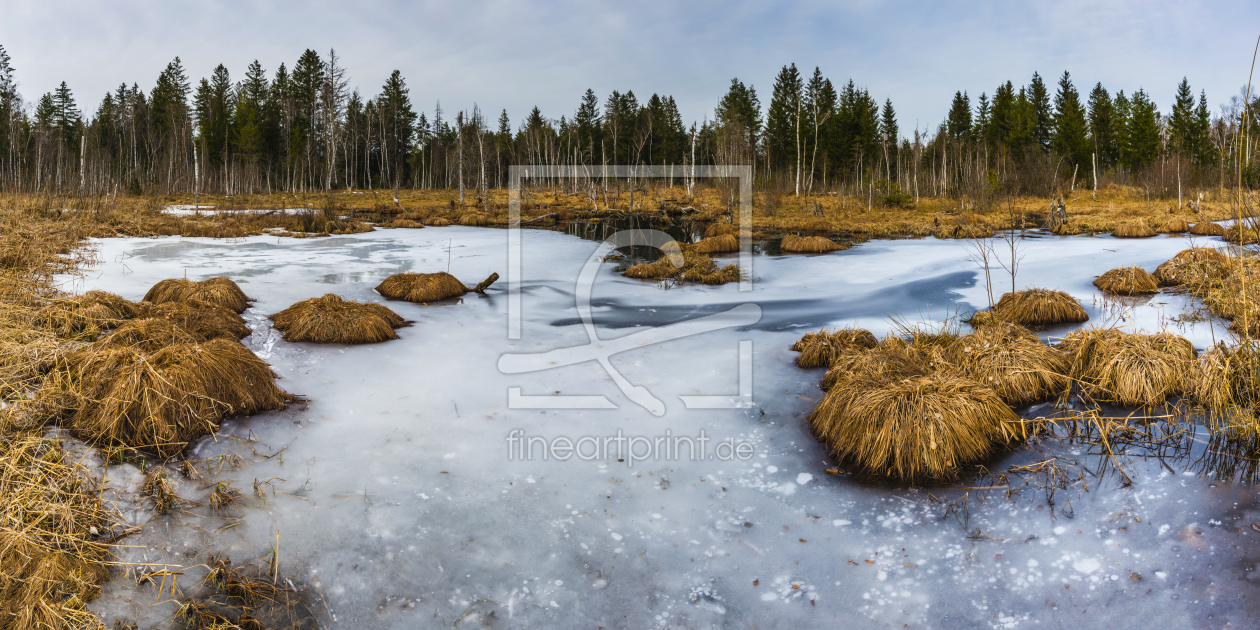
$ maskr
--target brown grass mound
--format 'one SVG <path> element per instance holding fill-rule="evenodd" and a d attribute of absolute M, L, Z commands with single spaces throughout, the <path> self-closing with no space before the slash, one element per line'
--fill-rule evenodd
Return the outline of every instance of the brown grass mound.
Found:
<path fill-rule="evenodd" d="M 425 227 L 420 222 L 410 219 L 398 218 L 384 224 L 385 227 L 392 228 L 398 228 L 417 229 Z"/>
<path fill-rule="evenodd" d="M 86 341 L 94 340 L 104 329 L 113 328 L 124 320 L 137 316 L 140 309 L 138 305 L 114 294 L 102 291 L 93 290 L 80 295 L 55 300 L 40 310 L 36 315 L 36 324 L 62 337 Z"/>
<path fill-rule="evenodd" d="M 790 234 L 784 237 L 781 242 L 780 246 L 783 251 L 793 253 L 821 253 L 841 250 L 846 248 L 825 237 L 817 236 L 802 237 Z"/>
<path fill-rule="evenodd" d="M 1156 293 L 1159 289 L 1159 284 L 1155 276 L 1141 268 L 1137 266 L 1112 269 L 1096 279 L 1093 284 L 1104 292 L 1121 295 L 1140 295 Z"/>
<path fill-rule="evenodd" d="M 1213 236 L 1224 236 L 1226 232 L 1225 228 L 1218 224 L 1206 221 L 1201 221 L 1190 227 L 1189 232 L 1194 235 Z"/>
<path fill-rule="evenodd" d="M 376 343 L 399 338 L 394 329 L 411 324 L 383 305 L 348 301 L 335 294 L 327 294 L 319 298 L 313 298 L 297 303 L 278 313 L 270 316 L 276 329 L 282 332 L 285 340 L 292 342 L 338 343 L 349 344 Z"/>
<path fill-rule="evenodd" d="M 670 279 L 680 281 L 716 285 L 739 281 L 743 271 L 735 264 L 730 264 L 720 268 L 712 258 L 698 252 L 693 247 L 683 251 L 684 263 L 682 267 L 676 267 L 667 255 L 652 263 L 642 263 L 634 265 L 623 272 L 623 276 L 638 279 L 661 280 Z"/>
<path fill-rule="evenodd" d="M 53 375 L 61 388 L 77 400 L 65 425 L 78 437 L 95 444 L 127 447 L 147 451 L 164 458 L 176 455 L 192 441 L 216 430 L 221 419 L 283 408 L 293 398 L 275 386 L 276 376 L 265 362 L 241 344 L 224 338 L 202 343 L 178 343 L 150 353 L 134 347 L 89 349 L 71 358 L 66 368 Z"/>
<path fill-rule="evenodd" d="M 112 332 L 103 336 L 92 346 L 93 350 L 130 348 L 145 352 L 155 352 L 170 345 L 202 343 L 214 339 L 236 340 L 238 338 L 229 332 L 218 330 L 205 330 L 194 332 L 188 330 L 171 320 L 160 318 L 139 318 L 127 322 Z"/>
<path fill-rule="evenodd" d="M 1214 249 L 1207 247 L 1196 247 L 1181 251 L 1171 259 L 1163 263 L 1156 268 L 1154 275 L 1161 286 L 1175 286 L 1186 285 L 1192 288 L 1202 285 L 1212 279 L 1224 277 L 1228 272 L 1229 257 Z"/>
<path fill-rule="evenodd" d="M 1034 288 L 1003 295 L 993 310 L 995 316 L 1006 321 L 1026 326 L 1044 325 L 1088 321 L 1088 315 L 1080 304 L 1068 294 L 1063 292 L 1039 288 Z"/>
<path fill-rule="evenodd" d="M 1093 398 L 1128 407 L 1156 405 L 1163 402 L 1167 397 L 1180 394 L 1187 389 L 1188 378 L 1195 363 L 1195 351 L 1192 343 L 1183 337 L 1167 333 L 1148 334 L 1133 334 L 1114 329 L 1082 329 L 1068 334 L 1058 347 L 1070 358 L 1072 378 L 1082 385 L 1084 393 Z"/>
<path fill-rule="evenodd" d="M 0 521 L 0 628 L 7 630 L 35 630 L 71 628 L 104 628 L 99 619 L 84 609 L 84 605 L 99 596 L 101 583 L 110 575 L 106 564 L 107 544 L 99 541 L 110 527 L 102 501 L 89 481 L 87 469 L 56 440 L 39 437 L 0 438 L 0 514 L 5 515 Z"/>
<path fill-rule="evenodd" d="M 938 346 L 919 340 L 908 341 L 899 336 L 888 336 L 869 350 L 854 345 L 848 352 L 840 353 L 834 357 L 831 366 L 820 383 L 820 388 L 827 391 L 840 382 L 859 375 L 870 376 L 895 380 L 927 375 L 940 367 L 941 352 Z"/>
<path fill-rule="evenodd" d="M 230 279 L 223 277 L 216 277 L 201 281 L 192 281 L 184 279 L 169 279 L 158 282 L 146 294 L 143 300 L 156 304 L 171 302 L 183 302 L 194 299 L 210 303 L 239 314 L 248 308 L 251 299 Z"/>
<path fill-rule="evenodd" d="M 451 225 L 451 221 L 445 218 L 439 217 L 429 220 L 428 225 L 431 227 L 445 227 Z"/>
<path fill-rule="evenodd" d="M 718 236 L 727 235 L 738 236 L 739 228 L 735 224 L 729 223 L 711 223 L 706 229 L 704 233 L 704 238 L 710 238 Z"/>
<path fill-rule="evenodd" d="M 879 343 L 873 334 L 864 329 L 845 328 L 832 331 L 825 328 L 819 332 L 806 334 L 792 346 L 793 350 L 801 353 L 796 359 L 796 364 L 803 368 L 830 367 L 841 355 L 852 352 L 868 350 L 877 347 Z"/>
<path fill-rule="evenodd" d="M 1260 402 L 1260 388 L 1256 388 L 1260 380 L 1260 352 L 1252 343 L 1233 347 L 1220 343 L 1214 347 L 1204 351 L 1199 357 L 1188 380 L 1187 394 L 1199 405 L 1215 413 L 1239 411 L 1241 415 L 1252 416 L 1251 410 Z"/>
<path fill-rule="evenodd" d="M 1156 236 L 1156 230 L 1148 226 L 1143 222 L 1137 222 L 1135 223 L 1128 223 L 1119 225 L 1112 231 L 1111 235 L 1118 238 L 1146 238 Z"/>
<path fill-rule="evenodd" d="M 478 226 L 476 227 L 487 226 L 489 223 L 489 219 L 485 215 L 476 213 L 462 215 L 459 219 L 459 224 L 465 226 Z"/>
<path fill-rule="evenodd" d="M 239 314 L 206 301 L 194 299 L 179 302 L 169 302 L 155 305 L 144 303 L 140 317 L 165 319 L 175 323 L 199 340 L 204 341 L 216 338 L 233 338 L 240 339 L 248 336 L 251 332 L 244 320 Z"/>
<path fill-rule="evenodd" d="M 983 459 L 997 445 L 1022 435 L 1019 419 L 993 390 L 972 380 L 941 372 L 901 378 L 861 373 L 836 383 L 809 418 L 811 430 L 826 443 L 833 455 L 872 474 L 889 476 L 905 481 L 951 478 L 960 466 Z"/>
<path fill-rule="evenodd" d="M 731 252 L 739 251 L 739 239 L 733 234 L 724 234 L 714 237 L 704 238 L 693 246 L 695 251 L 704 254 Z"/>
<path fill-rule="evenodd" d="M 385 298 L 403 300 L 419 303 L 426 303 L 464 295 L 468 292 L 467 287 L 452 275 L 443 271 L 434 273 L 402 273 L 389 276 L 375 290 Z"/>
<path fill-rule="evenodd" d="M 994 322 L 958 339 L 946 348 L 945 357 L 961 374 L 990 387 L 1009 405 L 1016 407 L 1046 400 L 1067 390 L 1069 365 L 1067 358 L 1063 353 L 1041 342 L 1037 336 L 1021 326 Z"/>
<path fill-rule="evenodd" d="M 1158 232 L 1163 233 L 1184 233 L 1190 231 L 1190 224 L 1183 218 L 1173 218 L 1168 221 L 1158 229 Z"/>

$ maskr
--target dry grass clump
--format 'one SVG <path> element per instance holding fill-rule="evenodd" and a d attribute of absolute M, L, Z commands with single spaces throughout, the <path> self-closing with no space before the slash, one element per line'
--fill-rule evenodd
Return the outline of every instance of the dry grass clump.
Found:
<path fill-rule="evenodd" d="M 1111 235 L 1118 238 L 1146 238 L 1156 236 L 1156 230 L 1148 226 L 1142 221 L 1134 223 L 1127 223 L 1119 225 L 1112 231 Z"/>
<path fill-rule="evenodd" d="M 181 302 L 169 302 L 155 305 L 142 303 L 143 309 L 139 317 L 154 319 L 165 319 L 178 325 L 199 340 L 203 341 L 216 338 L 234 338 L 239 339 L 249 336 L 251 332 L 243 317 L 232 311 L 199 299 L 189 299 Z"/>
<path fill-rule="evenodd" d="M 717 236 L 705 238 L 693 245 L 694 251 L 704 254 L 731 252 L 739 251 L 739 239 L 733 234 L 723 234 Z"/>
<path fill-rule="evenodd" d="M 415 220 L 403 218 L 398 218 L 383 224 L 384 227 L 393 228 L 419 229 L 424 227 L 423 224 Z"/>
<path fill-rule="evenodd" d="M 1067 293 L 1041 288 L 1033 288 L 1003 295 L 993 310 L 993 315 L 1003 320 L 1026 326 L 1034 326 L 1087 321 L 1088 316 L 1083 307 Z"/>
<path fill-rule="evenodd" d="M 704 238 L 710 238 L 718 236 L 727 235 L 737 236 L 739 232 L 739 227 L 732 223 L 716 222 L 710 224 L 706 229 L 704 233 Z"/>
<path fill-rule="evenodd" d="M 100 584 L 109 576 L 106 562 L 107 544 L 99 541 L 110 525 L 98 492 L 89 485 L 87 469 L 65 450 L 60 441 L 38 437 L 0 437 L 0 546 L 0 628 L 7 630 L 37 630 L 69 628 L 104 628 L 99 620 L 83 608 L 100 594 Z"/>
<path fill-rule="evenodd" d="M 1209 280 L 1225 276 L 1228 272 L 1229 257 L 1214 249 L 1207 247 L 1195 247 L 1181 251 L 1171 259 L 1159 265 L 1153 274 L 1161 286 L 1178 286 L 1185 285 L 1193 288 L 1206 284 Z"/>
<path fill-rule="evenodd" d="M 1058 350 L 1045 344 L 1034 334 L 1022 327 L 1014 324 L 993 323 L 955 340 L 946 350 L 945 357 L 959 373 L 991 388 L 1006 404 L 1016 407 L 1046 400 L 1067 390 L 1070 382 L 1068 376 L 1069 364 L 1065 355 Z"/>
<path fill-rule="evenodd" d="M 55 300 L 40 310 L 36 315 L 36 324 L 62 337 L 92 342 L 104 329 L 113 328 L 126 319 L 137 317 L 140 306 L 117 295 L 103 291 L 93 290 L 80 295 L 63 298 Z"/>
<path fill-rule="evenodd" d="M 1218 224 L 1206 221 L 1201 221 L 1191 226 L 1189 230 L 1190 234 L 1206 236 L 1224 236 L 1227 230 L 1222 226 Z"/>
<path fill-rule="evenodd" d="M 270 316 L 276 329 L 282 332 L 285 340 L 292 342 L 338 343 L 349 344 L 376 343 L 399 338 L 393 330 L 412 324 L 383 305 L 348 301 L 335 294 L 330 293 L 318 298 L 313 298 L 297 303 L 278 313 Z"/>
<path fill-rule="evenodd" d="M 1093 284 L 1104 292 L 1121 295 L 1140 295 L 1156 293 L 1159 289 L 1159 283 L 1155 276 L 1141 268 L 1137 266 L 1112 269 L 1096 279 Z"/>
<path fill-rule="evenodd" d="M 385 298 L 403 300 L 419 303 L 427 303 L 449 298 L 465 295 L 468 291 L 467 287 L 452 275 L 444 271 L 434 273 L 403 273 L 391 275 L 376 287 L 376 291 Z"/>
<path fill-rule="evenodd" d="M 446 227 L 451 225 L 451 221 L 445 218 L 441 217 L 437 217 L 428 221 L 428 225 L 431 227 Z"/>
<path fill-rule="evenodd" d="M 693 282 L 711 285 L 718 285 L 741 280 L 742 271 L 735 263 L 721 267 L 711 258 L 698 252 L 695 248 L 687 248 L 682 251 L 684 262 L 681 267 L 675 266 L 667 254 L 654 263 L 642 263 L 634 265 L 623 272 L 623 276 L 638 279 L 662 280 L 667 279 L 685 282 Z"/>
<path fill-rule="evenodd" d="M 803 368 L 829 367 L 844 354 L 875 348 L 880 344 L 873 334 L 864 329 L 845 328 L 832 331 L 825 328 L 818 332 L 806 334 L 792 346 L 792 350 L 802 353 L 796 359 L 796 364 Z"/>
<path fill-rule="evenodd" d="M 174 482 L 170 479 L 166 469 L 159 465 L 147 473 L 141 486 L 141 493 L 150 498 L 154 506 L 154 511 L 159 514 L 167 513 L 183 500 L 176 494 Z"/>
<path fill-rule="evenodd" d="M 472 226 L 481 227 L 489 225 L 489 219 L 486 215 L 478 213 L 471 213 L 460 216 L 459 219 L 459 224 L 463 226 Z"/>
<path fill-rule="evenodd" d="M 793 253 L 822 253 L 840 250 L 847 248 L 825 237 L 817 236 L 802 237 L 790 234 L 782 239 L 780 246 L 783 251 Z"/>
<path fill-rule="evenodd" d="M 176 343 L 150 353 L 138 347 L 90 348 L 73 356 L 53 376 L 55 382 L 44 385 L 50 396 L 62 392 L 71 400 L 65 425 L 75 436 L 95 444 L 133 448 L 165 457 L 177 455 L 190 442 L 217 429 L 219 421 L 229 417 L 282 409 L 295 398 L 275 386 L 276 375 L 262 359 L 236 341 L 217 339 L 202 343 Z"/>
<path fill-rule="evenodd" d="M 826 443 L 833 455 L 872 474 L 889 476 L 905 481 L 928 479 L 946 479 L 953 476 L 958 467 L 982 459 L 997 445 L 1022 435 L 1019 419 L 992 389 L 969 379 L 944 372 L 934 372 L 902 378 L 894 372 L 882 374 L 859 372 L 834 384 L 809 420 L 812 431 Z"/>
<path fill-rule="evenodd" d="M 223 277 L 216 277 L 201 281 L 192 281 L 184 279 L 169 279 L 158 282 L 146 294 L 143 300 L 156 304 L 172 302 L 184 302 L 190 300 L 201 300 L 229 310 L 238 314 L 244 312 L 252 300 L 230 279 Z"/>
<path fill-rule="evenodd" d="M 1084 393 L 1094 399 L 1108 401 L 1120 406 L 1133 407 L 1161 404 L 1167 397 L 1185 392 L 1188 377 L 1195 364 L 1195 351 L 1192 343 L 1184 337 L 1168 333 L 1146 334 L 1133 334 L 1114 329 L 1083 329 L 1070 333 L 1058 346 L 1070 358 L 1072 378 L 1081 384 Z"/>
<path fill-rule="evenodd" d="M 867 349 L 861 344 L 850 346 L 848 350 L 834 356 L 829 369 L 820 383 L 820 388 L 826 391 L 855 375 L 877 376 L 894 380 L 926 375 L 939 367 L 940 348 L 924 343 L 915 343 L 896 336 L 888 336 L 872 348 Z"/>
<path fill-rule="evenodd" d="M 1233 348 L 1222 343 L 1201 353 L 1188 380 L 1187 392 L 1197 404 L 1217 414 L 1226 414 L 1233 416 L 1248 416 L 1252 418 L 1250 425 L 1254 425 L 1254 410 L 1260 400 L 1260 352 L 1253 342 L 1247 342 Z"/>
<path fill-rule="evenodd" d="M 1183 218 L 1178 217 L 1169 220 L 1158 229 L 1158 232 L 1163 233 L 1184 233 L 1190 230 L 1190 224 Z"/>

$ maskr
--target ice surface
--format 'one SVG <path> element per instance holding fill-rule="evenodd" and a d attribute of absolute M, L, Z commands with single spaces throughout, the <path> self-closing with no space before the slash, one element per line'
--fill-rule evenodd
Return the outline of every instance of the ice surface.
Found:
<path fill-rule="evenodd" d="M 286 411 L 226 422 L 219 436 L 199 442 L 191 455 L 224 462 L 217 477 L 248 492 L 256 480 L 263 490 L 236 513 L 244 522 L 226 529 L 203 509 L 157 518 L 118 551 L 124 561 L 194 565 L 210 550 L 242 560 L 264 556 L 279 536 L 281 574 L 312 594 L 313 606 L 338 628 L 495 627 L 717 628 L 909 627 L 1249 627 L 1258 611 L 1255 489 L 1139 457 L 1123 463 L 1133 485 L 1089 475 L 1048 503 L 1044 492 L 1026 488 L 1008 499 L 1002 489 L 897 489 L 827 473 L 836 466 L 805 426 L 822 372 L 795 368 L 789 346 L 802 332 L 826 325 L 859 325 L 884 335 L 891 315 L 937 318 L 987 305 L 982 277 L 961 241 L 875 241 L 825 256 L 755 257 L 753 292 L 740 293 L 736 285 L 671 287 L 621 278 L 607 262 L 596 284 L 592 305 L 602 339 L 755 301 L 764 311 L 760 323 L 627 351 L 610 359 L 624 377 L 667 403 L 660 418 L 629 401 L 595 361 L 512 376 L 495 368 L 502 353 L 540 352 L 589 342 L 574 309 L 574 280 L 597 243 L 545 230 L 523 232 L 523 336 L 507 340 L 507 285 L 445 304 L 386 303 L 415 324 L 386 344 L 351 347 L 285 343 L 264 318 L 297 301 L 334 291 L 350 299 L 385 302 L 372 288 L 393 272 L 447 270 L 471 285 L 495 271 L 506 278 L 506 231 L 454 227 L 387 231 L 318 239 L 111 239 L 99 241 L 101 262 L 76 289 L 106 289 L 136 300 L 161 278 L 230 275 L 257 301 L 246 314 L 255 333 L 245 341 L 282 375 L 281 386 L 311 400 Z M 1178 327 L 1165 321 L 1183 311 L 1185 298 L 1168 294 L 1120 303 L 1103 299 L 1090 282 L 1112 267 L 1138 265 L 1150 269 L 1192 243 L 1186 238 L 1042 237 L 1025 239 L 1017 284 L 1062 289 L 1081 299 L 1093 320 L 1153 330 L 1166 325 L 1204 347 L 1225 333 L 1207 322 Z M 508 458 L 510 431 L 529 437 L 699 436 L 751 444 L 748 460 Z M 119 578 L 91 609 L 163 627 L 175 609 L 153 590 Z M 739 340 L 753 341 L 753 408 L 687 410 L 678 395 L 734 395 L 738 390 Z M 508 409 L 508 387 L 529 395 L 604 395 L 620 408 L 576 410 Z M 1048 442 L 1025 448 L 1027 458 L 1066 457 L 1095 472 L 1101 459 L 1083 446 Z M 968 495 L 969 520 L 932 498 Z M 1000 269 L 993 274 L 998 295 L 1010 286 Z"/>

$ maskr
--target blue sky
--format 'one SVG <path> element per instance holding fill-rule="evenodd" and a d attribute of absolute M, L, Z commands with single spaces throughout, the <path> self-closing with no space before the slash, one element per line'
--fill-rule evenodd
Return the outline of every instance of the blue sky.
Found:
<path fill-rule="evenodd" d="M 520 1 L 416 2 L 385 1 L 237 2 L 0 0 L 0 42 L 11 55 L 24 96 L 30 103 L 65 79 L 84 110 L 94 110 L 102 95 L 124 81 L 149 89 L 165 64 L 179 54 L 194 83 L 222 62 L 238 80 L 251 60 L 258 59 L 271 75 L 281 61 L 290 66 L 304 49 L 337 50 L 361 94 L 373 96 L 393 68 L 402 70 L 416 108 L 431 112 L 439 98 L 447 113 L 478 104 L 492 116 L 505 107 L 516 125 L 535 104 L 552 119 L 571 114 L 588 86 L 604 99 L 611 90 L 632 90 L 644 101 L 654 92 L 674 95 L 686 121 L 704 119 L 735 76 L 754 85 L 767 106 L 774 75 L 782 65 L 793 62 L 807 75 L 817 66 L 838 85 L 852 79 L 880 101 L 892 98 L 904 134 L 940 123 L 955 90 L 967 90 L 973 97 L 1009 79 L 1023 85 L 1036 70 L 1052 85 L 1067 68 L 1082 93 L 1099 80 L 1112 91 L 1145 88 L 1166 113 L 1176 84 L 1186 75 L 1196 92 L 1205 88 L 1214 111 L 1245 83 L 1260 24 L 1260 6 L 1241 3 L 1153 0 L 1107 0 L 935 2 L 864 0 L 849 2 Z"/>

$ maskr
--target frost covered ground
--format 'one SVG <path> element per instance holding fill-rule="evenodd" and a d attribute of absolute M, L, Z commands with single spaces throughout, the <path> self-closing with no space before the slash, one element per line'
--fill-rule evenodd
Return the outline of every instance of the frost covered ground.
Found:
<path fill-rule="evenodd" d="M 1045 493 L 1030 486 L 1013 495 L 962 484 L 929 490 L 882 487 L 826 472 L 836 467 L 805 427 L 822 372 L 796 369 L 789 346 L 801 333 L 827 325 L 857 324 L 881 335 L 890 330 L 889 316 L 937 319 L 987 305 L 982 275 L 960 241 L 875 241 L 826 256 L 755 257 L 753 292 L 740 293 L 736 285 L 663 288 L 617 275 L 612 261 L 601 266 L 592 301 L 599 336 L 606 339 L 754 301 L 763 311 L 758 323 L 625 351 L 610 360 L 632 385 L 646 387 L 668 410 L 659 418 L 628 399 L 595 361 L 532 373 L 503 375 L 497 367 L 501 354 L 543 351 L 588 343 L 574 307 L 575 278 L 598 244 L 552 231 L 523 232 L 522 339 L 507 340 L 507 282 L 457 302 L 431 305 L 387 302 L 415 324 L 386 344 L 351 347 L 285 343 L 265 318 L 299 300 L 335 292 L 349 299 L 385 302 L 372 288 L 393 272 L 447 270 L 469 284 L 507 268 L 505 230 L 450 227 L 313 239 L 110 239 L 99 241 L 101 262 L 76 289 L 105 289 L 135 300 L 161 278 L 229 275 L 254 299 L 248 345 L 273 365 L 285 389 L 310 399 L 285 411 L 231 421 L 193 450 L 250 497 L 229 515 L 244 519 L 236 526 L 201 509 L 157 518 L 118 549 L 123 561 L 185 566 L 203 563 L 209 551 L 241 561 L 264 556 L 279 538 L 280 574 L 305 591 L 317 613 L 337 628 L 500 627 L 710 628 L 913 627 L 1253 627 L 1259 608 L 1260 514 L 1253 486 L 1218 481 L 1185 461 L 1130 458 L 1122 462 L 1132 486 L 1098 472 L 1101 458 L 1078 445 L 1044 442 L 990 463 L 992 470 L 1053 456 L 1068 458 L 1087 474 L 1049 504 Z M 1024 239 L 1017 285 L 1064 289 L 1081 299 L 1096 325 L 1106 321 L 1152 330 L 1166 325 L 1204 347 L 1225 331 L 1206 322 L 1180 329 L 1167 321 L 1184 311 L 1185 298 L 1165 294 L 1125 303 L 1105 301 L 1090 283 L 1109 268 L 1136 264 L 1151 269 L 1191 243 L 1188 238 L 1045 237 Z M 740 446 L 747 459 L 572 457 L 566 460 L 510 457 L 508 435 L 570 439 L 615 437 L 699 436 Z M 118 578 L 91 607 L 105 616 L 137 619 L 144 627 L 171 625 L 170 595 Z M 753 345 L 753 405 L 747 409 L 685 409 L 678 396 L 737 393 L 740 340 Z M 578 410 L 509 409 L 507 391 L 517 386 L 524 395 L 603 395 L 619 408 Z M 138 473 L 127 465 L 110 467 L 123 479 L 138 484 Z M 180 491 L 194 499 L 206 486 L 183 481 Z M 1010 278 L 997 269 L 995 294 L 1008 290 Z"/>

